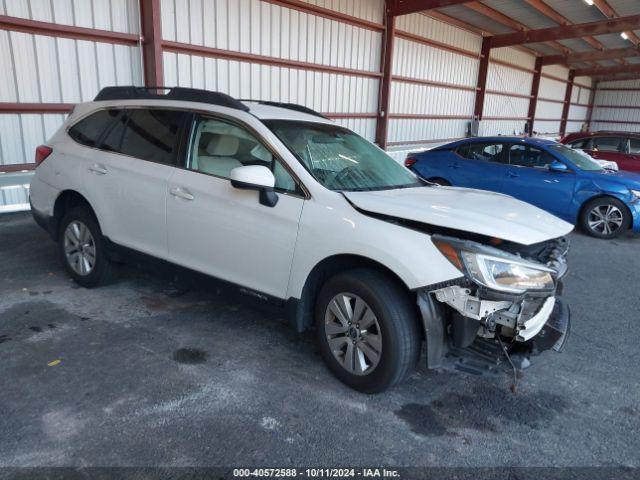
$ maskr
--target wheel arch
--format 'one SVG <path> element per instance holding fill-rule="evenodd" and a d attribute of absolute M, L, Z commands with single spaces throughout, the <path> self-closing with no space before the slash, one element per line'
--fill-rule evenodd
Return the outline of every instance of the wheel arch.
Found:
<path fill-rule="evenodd" d="M 611 198 L 621 202 L 627 214 L 633 219 L 633 216 L 631 211 L 624 201 L 612 194 L 606 192 L 602 192 L 594 195 L 584 200 L 580 206 L 578 213 L 577 218 L 576 224 L 580 224 L 583 215 L 585 211 L 588 204 L 593 201 L 598 199 L 607 198 Z M 633 222 L 631 220 L 629 228 L 632 228 Z"/>
<path fill-rule="evenodd" d="M 339 273 L 357 268 L 368 268 L 380 271 L 391 278 L 409 292 L 409 288 L 399 275 L 383 264 L 370 258 L 354 254 L 337 254 L 325 258 L 319 262 L 312 268 L 305 281 L 300 299 L 288 299 L 287 304 L 287 316 L 290 322 L 299 333 L 312 326 L 315 306 L 317 296 L 325 281 Z"/>
<path fill-rule="evenodd" d="M 67 212 L 73 208 L 80 206 L 85 206 L 89 208 L 98 222 L 98 226 L 100 224 L 95 211 L 85 196 L 75 190 L 69 189 L 61 192 L 56 199 L 54 206 L 52 223 L 53 221 L 53 230 L 56 241 L 58 238 L 58 232 L 62 219 Z"/>

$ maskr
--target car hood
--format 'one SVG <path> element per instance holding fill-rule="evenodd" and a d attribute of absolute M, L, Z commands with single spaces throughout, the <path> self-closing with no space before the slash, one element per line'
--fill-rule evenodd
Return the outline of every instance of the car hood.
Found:
<path fill-rule="evenodd" d="M 636 190 L 640 190 L 640 174 L 635 172 L 603 170 L 604 171 L 592 172 L 587 172 L 595 179 L 602 179 L 603 177 L 607 180 L 613 180 L 618 182 L 629 188 Z"/>
<path fill-rule="evenodd" d="M 534 206 L 505 195 L 486 191 L 454 187 L 420 187 L 412 188 L 362 192 L 344 192 L 345 197 L 361 210 L 368 212 L 474 233 L 527 245 L 533 244 L 566 235 L 573 229 L 572 225 Z"/>

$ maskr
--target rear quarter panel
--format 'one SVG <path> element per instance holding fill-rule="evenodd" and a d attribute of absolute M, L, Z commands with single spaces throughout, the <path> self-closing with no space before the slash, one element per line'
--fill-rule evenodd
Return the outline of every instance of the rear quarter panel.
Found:
<path fill-rule="evenodd" d="M 452 160 L 455 154 L 453 152 L 446 150 L 430 150 L 414 155 L 417 161 L 413 166 L 413 170 L 420 176 L 425 179 L 434 178 L 436 177 L 445 179 L 450 183 L 455 185 L 455 180 L 451 175 L 450 169 L 447 168 L 447 162 Z"/>

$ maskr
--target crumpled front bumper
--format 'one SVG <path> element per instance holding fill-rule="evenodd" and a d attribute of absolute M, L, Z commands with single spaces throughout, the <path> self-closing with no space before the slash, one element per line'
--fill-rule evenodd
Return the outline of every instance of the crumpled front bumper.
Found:
<path fill-rule="evenodd" d="M 531 338 L 531 353 L 536 354 L 549 349 L 559 352 L 564 348 L 570 333 L 571 325 L 571 314 L 569 306 L 561 297 L 557 297 L 553 308 L 545 323 L 536 335 Z"/>
<path fill-rule="evenodd" d="M 521 311 L 514 316 L 512 328 L 499 324 L 494 336 L 489 335 L 487 328 L 495 318 L 506 313 L 506 310 L 499 310 L 483 318 L 470 318 L 462 315 L 463 309 L 458 303 L 457 310 L 450 305 L 438 300 L 435 293 L 422 291 L 417 298 L 422 315 L 426 334 L 427 348 L 427 368 L 445 368 L 449 367 L 470 373 L 481 374 L 496 370 L 502 370 L 502 366 L 509 364 L 504 352 L 505 348 L 512 360 L 521 368 L 526 368 L 530 363 L 529 358 L 547 350 L 561 351 L 566 343 L 570 332 L 571 314 L 568 304 L 559 296 L 551 296 L 528 305 L 532 312 L 526 313 L 527 304 L 525 299 L 517 304 Z M 497 321 L 508 321 L 503 318 Z M 482 307 L 490 306 L 490 302 Z"/>

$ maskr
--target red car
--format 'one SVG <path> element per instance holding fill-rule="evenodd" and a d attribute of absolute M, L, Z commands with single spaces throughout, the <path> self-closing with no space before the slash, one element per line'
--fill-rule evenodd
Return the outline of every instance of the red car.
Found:
<path fill-rule="evenodd" d="M 575 149 L 581 149 L 596 159 L 614 161 L 617 163 L 620 170 L 631 171 L 640 173 L 640 133 L 599 131 L 597 132 L 581 132 L 569 134 L 562 139 L 561 143 L 566 144 Z"/>

